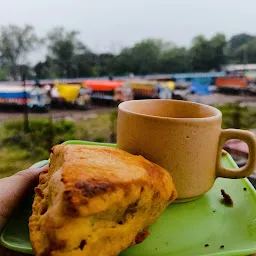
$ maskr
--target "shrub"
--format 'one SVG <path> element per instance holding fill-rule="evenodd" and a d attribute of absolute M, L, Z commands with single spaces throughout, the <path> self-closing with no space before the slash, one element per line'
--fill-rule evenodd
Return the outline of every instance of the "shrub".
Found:
<path fill-rule="evenodd" d="M 30 157 L 35 157 L 39 154 L 45 155 L 50 150 L 53 145 L 61 143 L 67 140 L 74 139 L 75 135 L 75 127 L 72 122 L 63 120 L 54 122 L 50 119 L 37 119 L 29 121 L 29 126 L 30 130 L 29 133 L 24 133 L 23 128 L 23 121 L 17 121 L 5 124 L 5 129 L 9 131 L 10 135 L 2 141 L 2 146 L 18 146 L 23 149 L 27 149 L 30 153 Z"/>

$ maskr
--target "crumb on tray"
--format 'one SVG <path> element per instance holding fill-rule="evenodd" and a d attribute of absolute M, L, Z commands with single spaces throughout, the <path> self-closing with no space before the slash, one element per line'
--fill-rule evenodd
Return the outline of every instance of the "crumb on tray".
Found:
<path fill-rule="evenodd" d="M 226 193 L 224 189 L 221 189 L 221 193 L 223 197 L 223 201 L 226 205 L 231 206 L 233 205 L 233 201 L 229 194 Z"/>

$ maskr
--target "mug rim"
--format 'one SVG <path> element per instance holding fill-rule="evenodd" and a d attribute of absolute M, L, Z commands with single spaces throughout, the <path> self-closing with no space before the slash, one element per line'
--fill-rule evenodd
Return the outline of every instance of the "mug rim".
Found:
<path fill-rule="evenodd" d="M 148 118 L 153 118 L 163 120 L 184 121 L 212 121 L 218 119 L 222 117 L 222 115 L 221 111 L 216 108 L 209 105 L 199 103 L 195 102 L 181 100 L 163 99 L 145 99 L 141 100 L 131 100 L 123 102 L 118 105 L 118 109 L 129 114 L 143 117 Z M 160 101 L 165 102 L 175 102 L 186 105 L 195 105 L 210 109 L 212 111 L 213 115 L 206 117 L 187 117 L 183 118 L 175 117 L 167 117 L 152 115 L 144 114 L 133 111 L 128 110 L 124 107 L 135 102 L 147 102 L 145 101 L 158 102 Z"/>

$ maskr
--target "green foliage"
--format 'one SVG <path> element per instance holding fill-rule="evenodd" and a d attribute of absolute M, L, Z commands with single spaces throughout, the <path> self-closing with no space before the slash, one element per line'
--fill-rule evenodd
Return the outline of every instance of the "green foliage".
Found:
<path fill-rule="evenodd" d="M 116 111 L 108 113 L 99 115 L 97 117 L 86 120 L 76 121 L 76 133 L 75 138 L 78 139 L 91 141 L 106 142 L 116 142 L 116 138 L 113 139 L 113 134 L 112 134 L 116 129 L 117 113 Z"/>
<path fill-rule="evenodd" d="M 227 44 L 227 57 L 230 63 L 255 63 L 256 61 L 256 37 L 252 35 L 242 33 L 237 35 L 233 36 Z"/>
<path fill-rule="evenodd" d="M 195 71 L 201 71 L 220 70 L 221 64 L 225 64 L 226 58 L 224 51 L 226 44 L 226 42 L 225 35 L 221 34 L 216 34 L 212 39 L 208 40 L 203 36 L 201 35 L 194 38 L 192 46 L 190 50 L 191 57 L 191 61 L 192 69 Z"/>
<path fill-rule="evenodd" d="M 86 47 L 86 44 L 79 39 L 79 32 L 58 27 L 53 28 L 43 39 L 38 38 L 32 26 L 26 25 L 22 27 L 13 25 L 2 26 L 0 30 L 0 80 L 13 79 L 20 79 L 23 72 L 27 73 L 27 79 L 41 79 L 67 77 L 67 78 L 78 77 L 126 75 L 132 73 L 136 75 L 142 74 L 163 73 L 200 72 L 205 72 L 214 70 L 219 71 L 222 65 L 228 63 L 256 63 L 256 36 L 247 34 L 240 34 L 233 36 L 228 42 L 224 34 L 218 33 L 211 38 L 207 38 L 202 35 L 196 36 L 192 41 L 191 47 L 186 47 L 178 46 L 170 42 L 166 42 L 160 39 L 149 38 L 138 42 L 131 46 L 123 49 L 117 54 L 107 52 L 98 54 L 94 53 Z M 39 61 L 34 67 L 29 66 L 27 61 L 28 54 L 34 51 L 39 44 L 44 42 L 48 50 L 44 60 Z"/>
<path fill-rule="evenodd" d="M 22 169 L 27 168 L 36 162 L 44 159 L 48 159 L 50 150 L 53 145 L 61 143 L 67 140 L 75 139 L 75 126 L 72 122 L 66 121 L 62 121 L 52 122 L 51 119 L 36 119 L 34 120 L 30 120 L 30 132 L 26 134 L 23 131 L 23 123 L 21 120 L 7 123 L 1 126 L 1 134 L 0 153 L 1 157 L 0 166 L 0 177 L 8 176 Z"/>
<path fill-rule="evenodd" d="M 0 30 L 0 63 L 2 68 L 8 69 L 10 74 L 13 79 L 18 79 L 21 74 L 20 67 L 19 65 L 25 65 L 24 60 L 31 51 L 34 50 L 36 46 L 40 43 L 40 41 L 34 31 L 33 27 L 29 25 L 22 27 L 15 25 L 10 25 L 6 26 L 2 26 Z"/>
<path fill-rule="evenodd" d="M 0 153 L 1 157 L 0 166 L 0 178 L 12 175 L 13 174 L 18 171 L 22 170 L 29 167 L 34 163 L 44 158 L 31 159 L 31 158 L 28 151 L 17 146 L 10 146 L 8 147 L 0 147 Z M 44 157 L 44 155 L 40 155 L 40 157 Z"/>
<path fill-rule="evenodd" d="M 147 39 L 135 44 L 135 46 L 131 48 L 132 63 L 133 68 L 132 72 L 136 72 L 138 74 L 144 74 L 155 73 L 157 70 L 158 65 L 159 61 L 159 57 L 161 52 L 161 42 L 157 40 L 149 39 Z"/>
<path fill-rule="evenodd" d="M 9 147 L 14 147 L 18 145 L 20 149 L 28 150 L 29 154 L 28 155 L 29 158 L 35 159 L 39 156 L 43 158 L 47 158 L 49 154 L 49 151 L 52 146 L 63 142 L 66 140 L 74 139 L 75 135 L 75 128 L 73 123 L 68 121 L 64 121 L 52 122 L 51 119 L 36 119 L 30 121 L 29 125 L 30 129 L 30 133 L 23 133 L 23 121 L 18 121 L 6 123 L 4 127 L 9 133 L 7 137 L 3 139 L 2 143 L 2 147 L 6 146 Z"/>
<path fill-rule="evenodd" d="M 0 81 L 4 81 L 8 79 L 8 71 L 6 69 L 2 68 L 1 70 L 0 68 Z"/>
<path fill-rule="evenodd" d="M 222 125 L 224 129 L 228 128 L 245 129 L 256 129 L 256 108 L 252 108 L 244 106 L 242 106 L 237 103 L 232 103 L 234 104 L 227 104 L 220 106 L 215 106 L 222 112 L 223 116 L 223 120 Z"/>
<path fill-rule="evenodd" d="M 215 35 L 209 42 L 211 50 L 210 61 L 211 59 L 211 65 L 210 69 L 219 70 L 221 69 L 221 65 L 226 64 L 227 58 L 226 54 L 225 53 L 226 44 L 227 44 L 225 35 L 220 33 L 219 33 Z"/>
<path fill-rule="evenodd" d="M 236 60 L 236 62 L 241 63 L 255 63 L 256 61 L 256 39 L 252 39 L 246 44 L 244 44 L 237 49 L 236 50 L 233 55 L 233 56 Z"/>
<path fill-rule="evenodd" d="M 105 138 L 102 136 L 96 136 L 94 139 L 95 142 L 103 142 L 101 143 L 105 142 Z"/>
<path fill-rule="evenodd" d="M 160 71 L 163 73 L 175 73 L 186 72 L 191 71 L 191 60 L 189 51 L 186 48 L 182 47 L 178 47 L 174 46 L 174 47 L 168 49 L 162 52 L 161 56 L 160 57 Z"/>
<path fill-rule="evenodd" d="M 246 44 L 251 41 L 251 40 L 255 38 L 254 36 L 248 34 L 242 33 L 243 34 L 239 34 L 232 37 L 231 38 L 228 43 L 228 47 L 231 53 L 232 52 L 233 52 L 240 48 L 241 46 Z"/>
<path fill-rule="evenodd" d="M 53 72 L 55 71 L 51 69 L 52 63 L 51 64 L 52 60 L 48 57 L 47 58 L 45 61 L 41 61 L 36 64 L 33 68 L 33 69 L 35 73 L 35 77 L 38 79 L 45 79 L 54 78 L 58 76 Z"/>
<path fill-rule="evenodd" d="M 88 50 L 84 44 L 78 39 L 79 32 L 75 31 L 65 31 L 65 29 L 61 27 L 56 27 L 49 32 L 47 36 L 48 48 L 49 55 L 51 59 L 52 67 L 56 72 L 59 77 L 72 77 L 78 70 L 78 66 L 81 61 L 77 56 L 84 55 Z"/>
<path fill-rule="evenodd" d="M 58 144 L 70 139 L 84 140 L 100 142 L 116 142 L 117 111 L 97 115 L 88 119 L 76 121 L 75 123 L 63 120 L 61 121 L 54 121 L 50 119 L 36 119 L 30 120 L 30 133 L 24 135 L 23 128 L 23 122 L 20 120 L 10 122 L 0 125 L 0 177 L 8 176 L 31 165 L 36 162 L 48 158 L 50 149 L 53 145 Z M 229 128 L 256 129 L 256 108 L 244 107 L 237 104 L 228 104 L 219 106 L 215 106 L 223 112 L 223 129 Z"/>
<path fill-rule="evenodd" d="M 69 121 L 61 120 L 63 121 L 52 121 L 51 118 L 47 119 L 33 119 L 29 121 L 30 128 L 30 132 L 26 134 L 23 131 L 23 124 L 22 120 L 13 121 L 0 125 L 0 178 L 11 175 L 16 172 L 25 168 L 27 168 L 36 162 L 41 160 L 48 159 L 50 150 L 53 145 L 59 144 L 67 140 L 72 140 L 72 139 L 93 141 L 100 142 L 116 142 L 116 135 L 115 131 L 116 129 L 117 111 L 107 113 L 95 116 L 86 120 L 81 120 L 74 123 Z"/>

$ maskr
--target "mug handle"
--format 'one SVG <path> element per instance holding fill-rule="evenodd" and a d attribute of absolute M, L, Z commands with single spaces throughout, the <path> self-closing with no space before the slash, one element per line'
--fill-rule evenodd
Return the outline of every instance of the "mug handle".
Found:
<path fill-rule="evenodd" d="M 217 163 L 216 172 L 217 177 L 230 178 L 236 179 L 240 178 L 244 178 L 247 177 L 252 174 L 256 166 L 256 139 L 255 135 L 251 132 L 243 130 L 233 129 L 225 129 L 227 130 L 222 130 L 220 137 L 218 151 L 218 159 Z M 247 144 L 249 149 L 249 153 L 248 160 L 245 166 L 242 167 L 235 170 L 234 169 L 226 168 L 221 165 L 220 158 L 221 160 L 222 149 L 226 141 L 232 139 L 238 139 L 243 141 Z"/>

